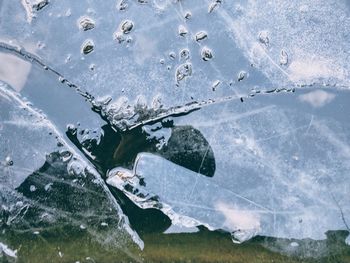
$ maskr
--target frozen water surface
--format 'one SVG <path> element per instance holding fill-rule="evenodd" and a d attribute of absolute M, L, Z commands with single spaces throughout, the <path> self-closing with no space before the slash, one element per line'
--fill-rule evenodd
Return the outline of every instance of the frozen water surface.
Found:
<path fill-rule="evenodd" d="M 14 230 L 29 231 L 39 235 L 49 226 L 67 224 L 88 232 L 97 240 L 114 241 L 121 247 L 132 240 L 142 247 L 142 242 L 129 224 L 127 209 L 121 210 L 126 195 L 137 207 L 161 209 L 178 228 L 203 225 L 212 230 L 219 229 L 232 233 L 234 240 L 241 242 L 258 235 L 280 238 L 324 239 L 328 230 L 349 230 L 350 210 L 348 194 L 350 190 L 349 75 L 350 6 L 347 0 L 264 1 L 246 0 L 239 1 L 117 0 L 98 1 L 40 0 L 0 1 L 0 201 L 1 222 Z M 17 255 L 5 241 L 0 244 L 0 250 Z M 100 232 L 101 225 L 111 231 Z M 100 143 L 105 149 L 97 149 Z"/>
<path fill-rule="evenodd" d="M 141 247 L 142 243 L 134 232 L 129 228 L 128 221 L 124 216 L 114 198 L 95 169 L 68 144 L 65 139 L 53 124 L 48 120 L 46 116 L 31 106 L 30 102 L 23 98 L 5 84 L 1 82 L 0 87 L 1 114 L 0 131 L 1 144 L 0 153 L 0 188 L 2 236 L 13 231 L 18 234 L 28 233 L 34 235 L 41 235 L 53 228 L 61 225 L 69 225 L 78 229 L 80 224 L 85 224 L 87 232 L 95 239 L 106 244 L 110 243 L 118 247 L 123 247 L 128 242 L 132 242 L 131 236 Z M 97 230 L 100 224 L 105 221 L 109 222 L 108 232 L 111 231 L 106 239 L 106 232 Z M 8 248 L 1 243 L 3 252 L 8 255 Z"/>
<path fill-rule="evenodd" d="M 332 111 L 343 107 L 349 98 L 349 94 L 328 92 L 321 90 L 317 90 L 303 94 L 276 95 L 272 98 L 257 98 L 245 104 L 229 103 L 216 105 L 182 118 L 176 125 L 190 124 L 201 131 L 208 141 L 213 150 L 216 162 L 216 170 L 213 177 L 209 178 L 174 164 L 156 155 L 140 154 L 134 163 L 134 171 L 112 170 L 107 182 L 123 190 L 141 207 L 156 207 L 168 214 L 175 224 L 194 226 L 203 224 L 213 229 L 222 229 L 232 232 L 235 238 L 241 241 L 246 240 L 257 234 L 278 237 L 323 239 L 328 229 L 342 229 L 347 230 L 350 210 L 347 197 L 350 185 L 347 175 L 350 166 L 349 125 L 343 121 L 346 114 Z M 330 105 L 319 105 L 329 101 L 322 97 L 335 99 Z M 313 110 L 317 107 L 332 107 L 333 109 Z M 309 101 L 305 105 L 305 98 L 314 97 Z M 332 114 L 331 120 L 327 115 Z"/>

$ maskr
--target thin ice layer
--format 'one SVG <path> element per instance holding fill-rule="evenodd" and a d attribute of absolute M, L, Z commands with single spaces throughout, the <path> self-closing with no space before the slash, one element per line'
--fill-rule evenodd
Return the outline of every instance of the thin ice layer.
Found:
<path fill-rule="evenodd" d="M 148 1 L 144 3 L 130 1 L 122 8 L 113 0 L 96 3 L 89 1 L 66 1 L 52 1 L 37 13 L 37 17 L 29 24 L 23 7 L 19 2 L 2 2 L 0 35 L 3 40 L 15 40 L 20 46 L 30 46 L 32 51 L 40 56 L 44 61 L 76 84 L 85 88 L 96 97 L 111 96 L 116 103 L 121 96 L 126 97 L 131 105 L 136 104 L 138 96 L 143 95 L 147 104 L 151 107 L 153 101 L 160 97 L 163 104 L 167 107 L 182 105 L 193 100 L 213 99 L 234 94 L 248 94 L 254 86 L 257 89 L 267 89 L 298 84 L 324 83 L 328 85 L 348 86 L 348 46 L 349 8 L 346 1 L 319 1 L 312 0 L 295 3 L 283 0 L 266 3 L 252 0 L 248 1 L 224 1 L 212 8 L 213 1 Z M 96 23 L 93 30 L 83 31 L 78 26 L 81 17 L 88 17 Z M 94 44 L 91 52 L 87 54 L 80 52 L 87 40 L 91 40 Z M 210 49 L 210 60 L 202 55 Z M 128 24 L 128 31 L 123 30 L 124 26 Z M 62 41 L 69 34 L 69 41 Z M 213 87 L 219 81 L 220 85 Z"/>
<path fill-rule="evenodd" d="M 141 154 L 135 163 L 133 172 L 112 171 L 107 182 L 122 190 L 137 204 L 142 207 L 154 207 L 160 209 L 172 219 L 173 223 L 188 226 L 203 224 L 212 229 L 222 229 L 232 232 L 237 240 L 244 241 L 255 235 L 303 239 L 303 238 L 324 239 L 327 230 L 349 230 L 350 209 L 348 195 L 350 184 L 348 173 L 350 166 L 350 142 L 346 110 L 348 106 L 346 102 L 349 97 L 348 92 L 334 93 L 322 90 L 302 94 L 259 97 L 243 103 L 232 102 L 211 106 L 175 121 L 175 125 L 191 125 L 202 132 L 213 149 L 216 163 L 216 171 L 211 179 L 185 169 L 158 156 L 147 154 Z"/>
<path fill-rule="evenodd" d="M 246 199 L 241 197 L 230 190 L 221 189 L 221 186 L 215 184 L 208 178 L 184 168 L 156 155 L 145 153 L 140 153 L 135 162 L 135 167 L 133 172 L 129 172 L 122 169 L 116 168 L 110 172 L 107 183 L 122 190 L 137 204 L 143 208 L 158 208 L 171 218 L 173 224 L 186 227 L 192 227 L 200 225 L 206 225 L 210 230 L 220 229 L 231 232 L 238 241 L 245 241 L 259 233 L 261 229 L 260 223 L 264 220 L 259 212 L 262 208 Z M 201 190 L 196 201 L 190 203 L 186 202 L 186 197 L 190 197 L 193 193 L 193 183 L 196 182 L 196 186 Z M 268 217 L 265 221 L 270 221 Z"/>
<path fill-rule="evenodd" d="M 65 226 L 86 231 L 94 241 L 113 244 L 119 247 L 132 242 L 132 239 L 142 246 L 142 243 L 128 225 L 128 220 L 124 216 L 117 203 L 96 171 L 66 143 L 64 139 L 53 124 L 41 113 L 32 107 L 29 102 L 22 98 L 5 84 L 1 83 L 0 88 L 0 184 L 0 210 L 1 234 L 0 239 L 5 241 L 8 232 L 30 233 L 39 236 L 43 233 L 50 233 L 51 229 Z M 18 248 L 19 243 L 11 243 L 12 247 Z"/>

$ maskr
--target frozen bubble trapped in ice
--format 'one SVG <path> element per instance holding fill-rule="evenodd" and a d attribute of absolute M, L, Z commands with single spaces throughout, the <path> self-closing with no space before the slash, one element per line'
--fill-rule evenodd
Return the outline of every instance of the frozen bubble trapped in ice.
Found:
<path fill-rule="evenodd" d="M 213 57 L 212 50 L 207 47 L 203 47 L 201 51 L 201 56 L 204 61 L 207 61 L 212 59 Z"/>
<path fill-rule="evenodd" d="M 84 17 L 79 18 L 78 23 L 79 28 L 84 31 L 87 31 L 93 29 L 95 26 L 95 21 L 91 18 L 87 16 L 82 16 Z"/>
<path fill-rule="evenodd" d="M 130 33 L 134 26 L 134 23 L 130 20 L 126 20 L 124 21 L 120 24 L 120 28 L 123 33 L 126 34 Z"/>
<path fill-rule="evenodd" d="M 89 54 L 89 53 L 93 52 L 94 48 L 94 46 L 95 46 L 93 41 L 90 39 L 87 40 L 82 44 L 81 48 L 81 52 L 85 55 Z"/>
<path fill-rule="evenodd" d="M 192 64 L 190 63 L 184 63 L 177 67 L 176 72 L 175 79 L 176 77 L 176 82 L 178 83 L 187 77 L 192 75 Z"/>
<path fill-rule="evenodd" d="M 206 37 L 207 39 L 207 33 L 204 31 L 201 31 L 197 32 L 195 36 L 195 40 L 198 42 L 204 40 Z"/>

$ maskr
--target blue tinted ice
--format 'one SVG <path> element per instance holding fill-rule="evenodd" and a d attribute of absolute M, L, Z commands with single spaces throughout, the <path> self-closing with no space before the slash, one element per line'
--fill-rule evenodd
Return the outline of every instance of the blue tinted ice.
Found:
<path fill-rule="evenodd" d="M 32 204 L 38 192 L 50 189 L 50 180 L 44 185 L 35 185 L 28 178 L 45 163 L 63 163 L 63 172 L 76 171 L 68 184 L 75 189 L 75 183 L 80 181 L 79 189 L 86 193 L 78 175 L 91 165 L 73 150 L 63 135 L 68 123 L 80 121 L 84 127 L 93 129 L 106 124 L 95 114 L 91 114 L 90 105 L 103 111 L 101 115 L 117 128 L 134 127 L 153 118 L 157 119 L 186 112 L 191 114 L 173 120 L 176 126 L 190 125 L 199 130 L 208 141 L 215 155 L 216 169 L 213 178 L 207 178 L 154 155 L 141 154 L 135 167 L 136 175 L 144 177 L 145 186 L 134 178 L 109 178 L 108 182 L 123 191 L 140 207 L 156 206 L 171 217 L 178 224 L 203 224 L 212 229 L 220 228 L 234 233 L 234 237 L 241 241 L 257 234 L 273 236 L 323 239 L 325 231 L 332 229 L 349 229 L 350 206 L 348 194 L 350 190 L 349 79 L 350 4 L 345 0 L 264 1 L 248 0 L 231 1 L 123 0 L 90 1 L 52 0 L 30 0 L 0 1 L 0 82 L 0 108 L 0 128 L 1 196 L 6 210 L 14 214 Z M 103 196 L 103 203 L 111 205 L 116 220 L 123 216 L 96 172 L 91 172 L 88 182 L 96 180 L 97 184 L 88 185 Z M 124 185 L 129 182 L 137 189 L 153 199 L 143 202 L 137 192 L 130 192 Z M 168 130 L 158 130 L 152 137 L 163 136 L 165 145 L 171 134 Z M 29 200 L 18 197 L 18 191 L 24 192 Z M 138 240 L 126 224 L 125 229 Z M 151 130 L 155 127 L 145 126 L 143 131 Z M 295 93 L 281 93 L 296 89 Z M 80 218 L 75 222 L 86 222 Z"/>
<path fill-rule="evenodd" d="M 78 153 L 69 144 L 55 126 L 44 114 L 33 107 L 30 102 L 22 97 L 5 84 L 0 82 L 0 208 L 1 216 L 0 221 L 3 227 L 9 230 L 20 231 L 37 235 L 63 224 L 67 224 L 76 229 L 83 228 L 97 241 L 102 240 L 103 235 L 108 234 L 109 242 L 117 247 L 133 240 L 142 246 L 142 242 L 130 228 L 128 222 L 116 201 L 95 169 Z M 108 224 L 103 231 L 97 229 L 103 224 Z"/>
<path fill-rule="evenodd" d="M 320 89 L 299 94 L 280 94 L 273 97 L 257 97 L 245 104 L 232 102 L 214 105 L 175 121 L 175 125 L 191 125 L 200 130 L 207 139 L 213 150 L 216 162 L 216 170 L 214 176 L 210 178 L 177 165 L 153 154 L 141 153 L 135 162 L 133 171 L 114 169 L 106 182 L 124 191 L 139 207 L 154 207 L 160 209 L 172 219 L 174 224 L 186 226 L 206 225 L 209 229 L 223 229 L 232 233 L 235 239 L 243 241 L 255 235 L 262 235 L 287 238 L 303 238 L 324 239 L 326 230 L 339 229 L 349 230 L 350 208 L 348 194 L 350 183 L 347 172 L 350 168 L 350 142 L 348 117 L 344 110 L 348 108 L 349 93 L 340 92 L 336 93 Z M 190 136 L 187 140 L 194 141 Z"/>

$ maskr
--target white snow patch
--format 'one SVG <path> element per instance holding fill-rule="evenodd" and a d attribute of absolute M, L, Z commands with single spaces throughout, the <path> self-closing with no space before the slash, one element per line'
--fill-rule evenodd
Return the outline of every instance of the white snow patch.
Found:
<path fill-rule="evenodd" d="M 335 98 L 335 94 L 327 92 L 323 90 L 316 90 L 299 96 L 299 99 L 300 101 L 308 103 L 315 108 L 319 108 L 329 103 Z"/>

